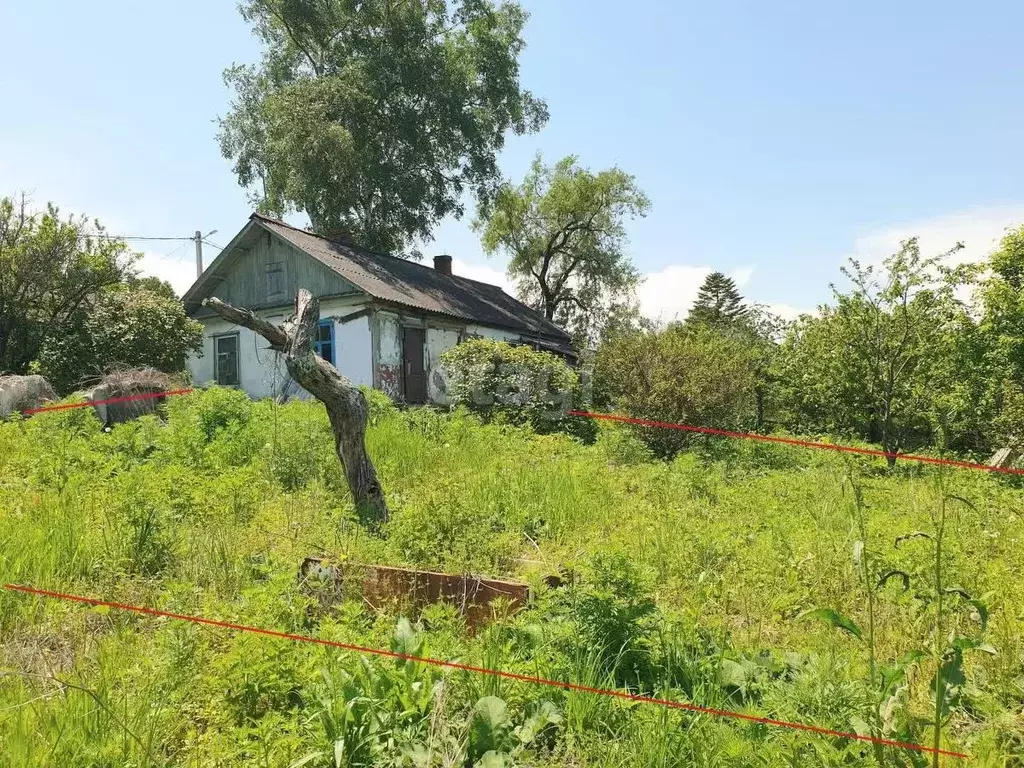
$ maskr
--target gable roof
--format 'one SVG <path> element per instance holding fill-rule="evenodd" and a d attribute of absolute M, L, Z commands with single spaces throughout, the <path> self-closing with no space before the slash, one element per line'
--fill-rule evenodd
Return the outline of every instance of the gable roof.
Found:
<path fill-rule="evenodd" d="M 525 305 L 496 286 L 456 275 L 448 276 L 417 262 L 340 243 L 290 225 L 277 219 L 255 213 L 250 216 L 250 225 L 257 224 L 326 266 L 370 296 L 382 302 L 399 305 L 481 324 L 511 329 L 526 335 L 548 340 L 566 351 L 571 352 L 569 335 L 539 312 Z M 196 302 L 204 280 L 200 278 L 182 300 Z M 209 272 L 213 272 L 216 264 L 211 264 Z"/>

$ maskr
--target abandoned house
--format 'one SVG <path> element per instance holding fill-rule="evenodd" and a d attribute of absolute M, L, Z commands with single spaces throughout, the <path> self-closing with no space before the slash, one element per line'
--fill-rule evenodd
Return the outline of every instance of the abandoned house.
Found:
<path fill-rule="evenodd" d="M 296 290 L 304 287 L 320 298 L 320 322 L 314 349 L 353 383 L 372 386 L 403 402 L 447 404 L 446 391 L 439 357 L 444 351 L 470 337 L 493 338 L 552 352 L 571 360 L 573 356 L 569 335 L 538 313 L 495 286 L 453 275 L 451 256 L 435 256 L 433 268 L 416 262 L 364 250 L 344 238 L 325 238 L 255 213 L 182 298 L 188 314 L 205 325 L 202 356 L 191 356 L 189 366 L 194 383 L 240 387 L 255 398 L 289 394 L 304 395 L 265 340 L 247 329 L 233 325 L 202 306 L 202 299 L 213 296 L 279 324 L 290 314 Z"/>

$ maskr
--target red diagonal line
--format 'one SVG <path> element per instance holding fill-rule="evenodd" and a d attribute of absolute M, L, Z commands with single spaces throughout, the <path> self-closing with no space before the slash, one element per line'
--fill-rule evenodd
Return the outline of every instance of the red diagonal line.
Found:
<path fill-rule="evenodd" d="M 991 466 L 983 464 L 918 455 L 818 442 L 753 433 L 739 432 L 699 426 L 642 419 L 610 414 L 581 411 L 568 411 L 568 415 L 595 418 L 653 427 L 665 428 L 732 438 L 740 438 L 798 446 L 880 457 L 893 458 L 947 466 L 1013 474 L 1024 474 L 1024 469 L 1020 468 Z"/>
<path fill-rule="evenodd" d="M 181 389 L 155 393 L 148 393 L 118 397 L 103 400 L 93 401 L 89 401 L 36 408 L 23 411 L 24 414 L 30 415 L 48 411 L 56 411 L 77 408 L 88 407 L 106 404 L 124 402 L 177 395 L 183 395 L 192 392 L 191 388 Z"/>
<path fill-rule="evenodd" d="M 113 608 L 283 639 L 312 643 L 350 651 L 421 663 L 578 692 L 604 695 L 640 703 L 653 704 L 704 714 L 740 719 L 752 722 L 924 752 L 962 758 L 968 758 L 966 754 L 916 744 L 833 730 L 818 726 L 784 721 L 732 711 L 704 707 L 692 704 L 640 695 L 612 689 L 604 689 L 436 659 L 406 654 L 262 628 L 159 610 L 147 607 L 107 601 L 13 584 L 4 584 L 4 588 L 30 594 Z"/>

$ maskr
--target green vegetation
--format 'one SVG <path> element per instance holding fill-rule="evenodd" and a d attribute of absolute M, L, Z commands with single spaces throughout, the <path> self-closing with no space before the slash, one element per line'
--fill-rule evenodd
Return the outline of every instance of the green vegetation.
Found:
<path fill-rule="evenodd" d="M 104 288 L 90 308 L 75 315 L 73 325 L 61 336 L 51 335 L 39 353 L 38 370 L 60 392 L 68 393 L 99 378 L 102 374 L 122 368 L 151 368 L 164 372 L 184 372 L 189 353 L 202 348 L 203 325 L 187 316 L 183 306 L 168 283 L 152 277 L 140 279 L 132 276 L 126 282 Z"/>
<path fill-rule="evenodd" d="M 512 423 L 529 423 L 536 431 L 546 432 L 561 428 L 572 432 L 582 422 L 566 415 L 580 396 L 579 375 L 560 358 L 550 353 L 536 351 L 526 346 L 513 346 L 505 342 L 480 338 L 466 341 L 444 352 L 440 358 L 446 375 L 448 400 L 455 406 L 463 406 L 489 421 L 495 419 Z"/>
<path fill-rule="evenodd" d="M 508 131 L 519 135 L 538 130 L 547 120 L 547 105 L 520 87 L 519 56 L 525 44 L 521 34 L 528 15 L 516 2 L 485 0 L 437 0 L 395 3 L 391 0 L 362 0 L 358 3 L 243 0 L 237 6 L 264 48 L 260 65 L 233 65 L 224 75 L 235 94 L 229 114 L 219 122 L 222 154 L 233 161 L 238 180 L 261 209 L 281 214 L 294 210 L 306 213 L 317 232 L 347 229 L 363 247 L 397 253 L 409 248 L 416 239 L 431 240 L 432 229 L 446 216 L 463 214 L 465 191 L 486 200 L 499 177 L 497 158 Z"/>
<path fill-rule="evenodd" d="M 937 717 L 940 747 L 970 752 L 970 765 L 998 766 L 1024 752 L 1020 707 L 1024 690 L 1024 579 L 1024 509 L 1014 483 L 982 473 L 864 462 L 817 451 L 731 441 L 706 458 L 683 452 L 670 462 L 654 461 L 630 430 L 602 427 L 594 445 L 455 412 L 399 411 L 374 392 L 368 443 L 394 515 L 379 538 L 356 523 L 323 409 L 317 403 L 254 403 L 235 391 L 212 389 L 169 400 L 166 425 L 149 416 L 102 434 L 85 410 L 60 411 L 0 425 L 0 579 L 12 582 L 602 687 L 617 686 L 662 697 L 931 745 Z M 930 758 L 906 750 L 628 702 L 332 649 L 2 591 L 0 601 L 0 764 L 16 766 L 291 766 L 577 766 L 927 765 Z M 324 552 L 336 558 L 523 577 L 537 588 L 534 604 L 472 636 L 452 608 L 434 607 L 404 621 L 387 608 L 352 602 L 324 611 L 299 588 L 296 569 L 304 556 Z M 558 571 L 567 585 L 548 589 L 542 578 Z"/>
<path fill-rule="evenodd" d="M 852 259 L 842 271 L 846 289 L 832 286 L 833 301 L 787 324 L 761 307 L 746 307 L 733 286 L 712 274 L 688 319 L 662 328 L 642 320 L 607 326 L 596 354 L 593 400 L 602 407 L 652 419 L 743 430 L 768 431 L 780 429 L 799 434 L 868 441 L 893 454 L 934 450 L 985 461 L 998 449 L 1009 448 L 1011 460 L 1019 456 L 1024 428 L 1024 369 L 1021 342 L 1024 327 L 1021 277 L 1024 272 L 1024 229 L 1008 232 L 1000 247 L 985 263 L 956 265 L 958 246 L 938 255 L 924 256 L 916 239 L 909 239 L 879 265 L 863 265 Z M 657 454 L 667 456 L 694 441 L 685 435 L 667 436 L 640 429 L 638 433 Z"/>
<path fill-rule="evenodd" d="M 703 323 L 718 327 L 728 326 L 742 322 L 751 312 L 744 304 L 733 279 L 718 271 L 709 274 L 702 285 L 687 317 L 688 322 Z"/>
<path fill-rule="evenodd" d="M 142 254 L 131 252 L 123 240 L 110 237 L 99 223 L 82 217 L 62 217 L 58 208 L 50 203 L 44 212 L 33 211 L 24 195 L 18 200 L 0 197 L 0 372 L 21 375 L 31 372 L 43 374 L 61 395 L 84 386 L 97 383 L 103 374 L 116 369 L 151 367 L 167 373 L 183 372 L 188 355 L 202 347 L 202 325 L 188 317 L 170 285 L 154 277 L 139 277 L 137 263 Z"/>
<path fill-rule="evenodd" d="M 538 153 L 521 184 L 502 183 L 494 200 L 484 200 L 474 225 L 481 234 L 481 243 L 486 254 L 499 253 L 509 258 L 507 275 L 515 281 L 519 298 L 571 332 L 583 349 L 593 341 L 618 307 L 627 304 L 641 277 L 626 252 L 628 241 L 625 223 L 647 212 L 651 204 L 632 176 L 617 167 L 594 173 L 580 165 L 578 158 L 572 154 L 547 167 Z"/>
<path fill-rule="evenodd" d="M 614 335 L 600 348 L 596 362 L 596 376 L 605 388 L 615 393 L 614 402 L 621 409 L 633 417 L 728 429 L 751 426 L 757 407 L 757 382 L 752 355 L 757 349 L 744 334 L 721 332 L 705 323 L 685 324 L 675 323 L 662 330 Z M 644 429 L 639 434 L 658 456 L 670 457 L 684 447 L 695 443 L 695 435 L 683 431 Z"/>

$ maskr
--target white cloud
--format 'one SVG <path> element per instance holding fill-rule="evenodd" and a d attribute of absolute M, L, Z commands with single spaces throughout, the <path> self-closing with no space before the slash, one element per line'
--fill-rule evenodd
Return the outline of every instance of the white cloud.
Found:
<path fill-rule="evenodd" d="M 980 207 L 876 229 L 856 239 L 851 256 L 865 264 L 878 264 L 888 255 L 898 250 L 901 241 L 917 235 L 923 256 L 935 255 L 950 250 L 959 240 L 966 247 L 957 254 L 957 262 L 963 263 L 980 261 L 995 249 L 1008 228 L 1024 223 L 1024 204 Z"/>
<path fill-rule="evenodd" d="M 814 309 L 798 308 L 784 303 L 767 303 L 763 306 L 770 312 L 780 317 L 784 320 L 789 321 L 795 320 L 803 314 L 815 315 L 818 311 Z"/>
<path fill-rule="evenodd" d="M 851 256 L 865 265 L 881 265 L 885 257 L 899 250 L 900 242 L 918 236 L 922 256 L 928 257 L 947 252 L 960 242 L 964 247 L 946 261 L 951 264 L 975 263 L 983 260 L 996 249 L 1008 229 L 1024 223 L 1024 204 L 977 207 L 962 211 L 880 228 L 856 239 Z M 960 300 L 970 304 L 973 289 L 963 286 L 955 293 Z"/>
<path fill-rule="evenodd" d="M 755 270 L 753 266 L 748 267 L 740 267 L 733 270 L 728 274 L 735 282 L 738 288 L 743 288 L 749 281 Z"/>

